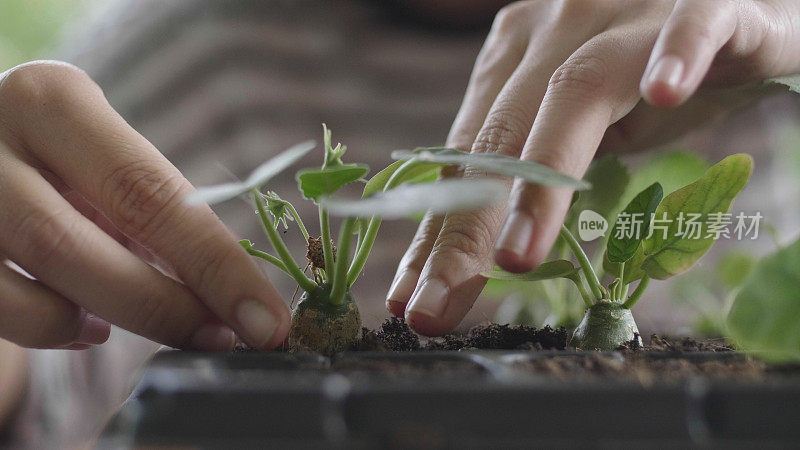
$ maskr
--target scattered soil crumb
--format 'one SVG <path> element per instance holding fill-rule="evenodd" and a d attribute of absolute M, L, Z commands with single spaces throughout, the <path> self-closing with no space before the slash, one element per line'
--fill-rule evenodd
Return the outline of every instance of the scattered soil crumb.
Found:
<path fill-rule="evenodd" d="M 384 322 L 381 326 L 381 330 L 378 334 L 387 350 L 394 351 L 412 351 L 419 350 L 421 347 L 419 336 L 411 330 L 409 326 L 405 323 L 404 319 L 393 317 Z"/>
<path fill-rule="evenodd" d="M 473 327 L 468 333 L 453 333 L 437 338 L 427 338 L 423 344 L 417 334 L 412 331 L 402 318 L 393 317 L 386 320 L 378 331 L 363 329 L 362 340 L 355 349 L 361 351 L 418 351 L 422 350 L 433 351 L 439 350 L 454 351 L 466 349 L 544 350 L 549 349 L 565 350 L 569 334 L 564 328 L 553 329 L 549 326 L 539 329 L 533 327 L 502 325 L 492 323 Z"/>
<path fill-rule="evenodd" d="M 641 342 L 639 333 L 634 332 L 634 338 L 617 348 L 617 350 L 622 351 L 639 351 L 642 347 L 640 343 Z"/>
<path fill-rule="evenodd" d="M 568 333 L 564 328 L 553 329 L 549 326 L 539 329 L 522 325 L 518 326 L 502 325 L 493 323 L 473 327 L 466 335 L 449 334 L 441 338 L 430 339 L 425 348 L 429 350 L 494 349 L 516 350 L 514 349 L 532 350 L 555 349 L 562 350 L 566 348 Z"/>

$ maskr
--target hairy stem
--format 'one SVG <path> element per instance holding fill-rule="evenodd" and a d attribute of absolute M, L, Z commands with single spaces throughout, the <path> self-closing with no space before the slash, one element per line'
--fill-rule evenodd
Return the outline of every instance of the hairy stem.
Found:
<path fill-rule="evenodd" d="M 261 199 L 261 195 L 257 189 L 252 189 L 252 195 L 254 200 L 265 232 L 273 247 L 278 254 L 287 272 L 298 284 L 304 290 L 310 292 L 315 290 L 318 286 L 304 274 L 302 270 L 297 265 L 286 246 L 280 237 L 268 215 L 268 214 Z"/>
<path fill-rule="evenodd" d="M 290 203 L 286 203 L 299 228 L 307 243 L 310 236 L 301 218 L 294 207 Z"/>
<path fill-rule="evenodd" d="M 324 258 L 326 275 L 327 273 L 329 281 L 334 271 L 334 256 L 330 236 L 329 213 L 320 206 L 319 211 L 320 224 Z"/>
<path fill-rule="evenodd" d="M 333 280 L 329 301 L 333 304 L 340 305 L 343 301 L 348 287 L 347 280 L 348 261 L 353 234 L 354 226 L 358 219 L 353 218 L 347 218 L 342 224 L 340 231 L 338 243 L 338 257 L 336 261 L 332 276 Z"/>
<path fill-rule="evenodd" d="M 575 238 L 565 225 L 562 225 L 560 234 L 565 241 L 569 246 L 577 260 L 586 278 L 586 280 L 592 293 L 598 300 L 603 298 L 603 290 L 596 274 L 585 253 Z"/>
<path fill-rule="evenodd" d="M 257 257 L 266 261 L 272 264 L 283 271 L 291 276 L 291 275 L 285 267 L 282 261 L 278 258 L 268 253 L 250 247 L 245 249 L 249 255 Z"/>
<path fill-rule="evenodd" d="M 649 277 L 645 275 L 641 280 L 636 288 L 628 299 L 623 303 L 622 307 L 627 309 L 631 309 L 639 300 L 646 289 L 650 281 Z"/>

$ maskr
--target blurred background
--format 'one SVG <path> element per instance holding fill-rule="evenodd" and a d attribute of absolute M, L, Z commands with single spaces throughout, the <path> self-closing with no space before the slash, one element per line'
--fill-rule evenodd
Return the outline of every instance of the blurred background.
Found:
<path fill-rule="evenodd" d="M 384 166 L 392 149 L 442 144 L 457 110 L 475 59 L 495 12 L 506 1 L 486 0 L 466 4 L 449 1 L 422 2 L 411 0 L 344 0 L 333 2 L 307 0 L 219 1 L 209 0 L 139 1 L 117 0 L 0 0 L 0 67 L 5 68 L 40 57 L 70 61 L 87 71 L 103 88 L 112 105 L 196 184 L 214 183 L 241 176 L 271 154 L 302 139 L 320 139 L 322 121 L 334 131 L 334 140 L 349 146 L 349 159 L 369 162 L 374 169 Z M 733 281 L 710 282 L 704 271 L 745 270 L 749 259 L 793 238 L 797 216 L 787 205 L 797 199 L 797 102 L 785 95 L 768 99 L 671 145 L 648 154 L 624 155 L 621 161 L 634 179 L 655 181 L 668 175 L 670 164 L 686 165 L 696 173 L 726 155 L 741 151 L 754 154 L 759 165 L 755 177 L 735 206 L 743 210 L 758 204 L 769 230 L 755 243 L 722 243 L 698 264 L 698 270 L 668 283 L 656 282 L 636 308 L 642 332 L 681 333 L 702 330 L 713 333 Z M 581 313 L 573 287 L 559 283 L 527 285 L 492 283 L 463 326 L 492 319 L 531 324 L 568 324 Z M 414 222 L 385 223 L 378 245 L 355 289 L 367 326 L 374 327 L 387 316 L 382 302 L 395 266 L 414 232 Z M 233 202 L 215 209 L 240 237 L 268 246 L 246 204 Z M 286 173 L 269 188 L 298 204 L 301 214 L 313 214 L 313 206 L 298 197 L 292 173 Z M 294 289 L 288 279 L 264 267 L 288 299 Z M 287 235 L 298 250 L 303 245 L 298 232 Z M 318 154 L 303 162 L 317 165 Z"/>
<path fill-rule="evenodd" d="M 333 137 L 350 148 L 346 159 L 369 163 L 375 171 L 389 163 L 391 150 L 443 144 L 466 87 L 472 67 L 495 11 L 506 1 L 412 0 L 0 0 L 0 71 L 39 57 L 66 60 L 86 70 L 101 86 L 112 105 L 197 185 L 239 178 L 274 153 L 309 137 L 321 141 L 323 121 L 333 130 Z M 800 164 L 799 101 L 790 95 L 774 95 L 662 149 L 620 157 L 631 185 L 614 199 L 626 202 L 635 188 L 660 180 L 678 186 L 691 180 L 674 180 L 676 166 L 696 175 L 728 154 L 750 152 L 756 160 L 756 174 L 735 204 L 734 211 L 761 212 L 765 219 L 757 241 L 722 241 L 688 273 L 668 282 L 654 282 L 634 310 L 642 333 L 718 335 L 726 303 L 758 256 L 794 239 L 800 226 Z M 130 391 L 132 375 L 155 349 L 154 345 L 115 329 L 109 344 L 85 352 L 31 351 L 32 386 L 21 424 L 29 442 L 78 442 L 94 434 Z M 461 326 L 493 320 L 534 325 L 574 323 L 582 313 L 574 288 L 563 283 L 504 284 L 492 283 Z M 395 269 L 417 226 L 413 221 L 385 222 L 367 267 L 354 290 L 366 326 L 375 327 L 388 316 L 383 303 Z M 268 248 L 249 205 L 231 201 L 216 208 L 223 220 L 240 236 Z M 313 205 L 299 198 L 292 172 L 285 173 L 268 188 L 296 204 L 301 214 L 315 214 Z M 269 267 L 264 267 L 288 302 L 294 290 L 293 283 Z M 286 235 L 298 258 L 303 255 L 301 234 L 292 228 Z M 301 166 L 319 165 L 321 153 L 309 156 Z M 313 218 L 307 222 L 312 233 L 317 233 Z"/>
<path fill-rule="evenodd" d="M 86 15 L 91 7 L 95 6 L 101 0 L 1 0 L 0 9 L 3 13 L 0 17 L 0 66 L 4 70 L 24 62 L 51 54 L 55 48 L 63 38 L 67 27 L 76 20 Z"/>

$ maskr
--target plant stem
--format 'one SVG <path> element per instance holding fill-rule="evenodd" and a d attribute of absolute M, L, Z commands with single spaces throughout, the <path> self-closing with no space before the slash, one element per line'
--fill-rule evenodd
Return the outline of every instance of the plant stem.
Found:
<path fill-rule="evenodd" d="M 306 241 L 307 242 L 310 236 L 301 218 L 294 207 L 290 203 L 286 203 L 300 230 Z"/>
<path fill-rule="evenodd" d="M 641 280 L 636 288 L 628 299 L 623 303 L 622 307 L 627 309 L 631 309 L 639 300 L 646 289 L 649 283 L 650 279 L 646 274 Z"/>
<path fill-rule="evenodd" d="M 261 199 L 260 192 L 256 189 L 252 189 L 252 195 L 262 222 L 263 228 L 274 249 L 275 249 L 283 263 L 289 275 L 292 276 L 301 288 L 308 292 L 314 291 L 318 286 L 304 274 L 302 270 L 299 268 L 283 242 L 270 219 Z"/>
<path fill-rule="evenodd" d="M 348 271 L 348 287 L 354 283 L 362 271 L 371 250 L 373 246 L 379 229 L 382 222 L 381 219 L 373 216 L 368 223 L 367 230 L 363 236 L 359 235 L 359 241 L 358 250 L 354 257 L 351 265 Z M 384 192 L 392 189 L 397 186 L 404 175 L 409 171 L 422 164 L 426 163 L 413 160 L 407 161 L 399 167 L 389 178 L 383 188 Z"/>
<path fill-rule="evenodd" d="M 573 281 L 579 291 L 582 298 L 586 306 L 590 307 L 594 305 L 594 301 L 584 287 L 582 279 L 578 273 L 576 273 L 572 276 L 567 278 Z"/>
<path fill-rule="evenodd" d="M 246 248 L 247 253 L 251 255 L 267 261 L 291 276 L 291 275 L 285 267 L 282 261 L 278 258 L 268 253 L 258 250 L 251 248 Z"/>
<path fill-rule="evenodd" d="M 347 278 L 348 261 L 350 252 L 350 248 L 353 236 L 353 228 L 358 219 L 354 218 L 347 218 L 342 224 L 340 231 L 338 243 L 338 257 L 336 261 L 332 277 L 333 279 L 331 292 L 329 300 L 332 304 L 341 305 L 343 301 L 348 287 Z"/>
<path fill-rule="evenodd" d="M 624 300 L 622 296 L 623 284 L 623 278 L 625 267 L 625 262 L 621 262 L 619 266 L 619 274 L 620 272 L 619 281 L 615 294 L 616 299 L 619 300 Z"/>
<path fill-rule="evenodd" d="M 368 257 L 376 239 L 377 234 L 381 224 L 381 219 L 374 217 L 370 219 L 369 224 L 359 246 L 358 251 L 355 255 L 348 271 L 347 280 L 347 285 L 350 286 L 354 283 L 362 271 Z"/>
<path fill-rule="evenodd" d="M 329 217 L 327 211 L 320 206 L 319 211 L 320 224 L 324 258 L 325 268 L 326 274 L 329 274 L 328 279 L 330 279 L 334 271 L 334 256 L 330 236 L 330 230 Z"/>
<path fill-rule="evenodd" d="M 598 300 L 603 298 L 600 282 L 589 261 L 585 253 L 575 238 L 565 225 L 562 225 L 560 234 L 565 241 L 569 246 L 577 260 L 586 278 L 586 280 L 592 293 Z"/>

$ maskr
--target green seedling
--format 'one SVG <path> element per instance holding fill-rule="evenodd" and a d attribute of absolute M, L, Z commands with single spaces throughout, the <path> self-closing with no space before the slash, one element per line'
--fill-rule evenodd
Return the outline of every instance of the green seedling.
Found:
<path fill-rule="evenodd" d="M 727 318 L 727 337 L 739 348 L 771 361 L 781 363 L 789 362 L 796 363 L 800 361 L 800 295 L 800 274 L 797 269 L 800 265 L 800 239 L 793 243 L 760 260 L 750 274 L 736 296 Z"/>
<path fill-rule="evenodd" d="M 584 189 L 587 185 L 541 165 L 503 156 L 478 157 L 447 148 L 423 148 L 412 151 L 396 151 L 392 157 L 398 160 L 365 181 L 369 168 L 363 164 L 343 163 L 346 146 L 331 144 L 331 132 L 324 126 L 324 157 L 322 166 L 300 170 L 296 176 L 300 193 L 318 206 L 320 233 L 318 237 L 310 235 L 308 229 L 292 204 L 270 191 L 262 193 L 262 189 L 273 176 L 298 160 L 314 147 L 313 143 L 300 144 L 278 155 L 258 168 L 244 181 L 199 189 L 188 201 L 193 202 L 217 202 L 247 194 L 252 200 L 263 228 L 276 254 L 255 249 L 249 240 L 239 242 L 248 253 L 273 265 L 294 279 L 303 293 L 293 312 L 289 338 L 290 348 L 295 351 L 314 351 L 331 354 L 352 348 L 361 336 L 361 322 L 357 305 L 350 290 L 365 266 L 383 219 L 403 218 L 429 211 L 440 213 L 484 207 L 507 197 L 506 183 L 495 179 L 452 179 L 437 181 L 443 165 L 471 165 L 499 175 L 520 176 L 527 181 L 547 185 Z M 286 227 L 294 222 L 306 240 L 307 271 L 297 264 L 277 230 L 279 224 Z M 354 200 L 331 197 L 342 188 L 354 182 L 365 182 L 361 198 Z M 335 247 L 333 242 L 330 216 L 343 216 Z"/>
<path fill-rule="evenodd" d="M 525 274 L 510 274 L 498 269 L 484 274 L 487 278 L 535 281 L 558 278 L 569 280 L 576 286 L 587 310 L 571 338 L 571 345 L 584 349 L 612 350 L 638 337 L 638 329 L 630 310 L 641 298 L 651 279 L 663 280 L 689 269 L 713 244 L 713 234 L 708 231 L 718 225 L 722 214 L 727 212 L 734 198 L 746 184 L 752 171 L 752 159 L 749 155 L 739 154 L 728 157 L 709 169 L 698 179 L 664 197 L 662 185 L 656 182 L 640 191 L 623 209 L 606 242 L 602 268 L 615 278 L 609 285 L 602 285 L 598 274 L 600 265 L 591 262 L 581 245 L 567 226 L 563 226 L 559 237 L 577 262 L 577 266 L 567 258 L 550 261 Z M 687 235 L 686 224 L 681 217 L 695 217 L 696 234 Z M 630 228 L 638 216 L 638 230 Z M 631 292 L 630 287 L 635 283 L 635 289 Z"/>
<path fill-rule="evenodd" d="M 639 165 L 632 171 L 614 156 L 608 155 L 593 161 L 583 179 L 592 186 L 590 190 L 585 190 L 576 195 L 565 219 L 565 227 L 575 235 L 578 230 L 578 216 L 581 211 L 591 210 L 611 223 L 624 206 L 645 188 L 659 181 L 665 193 L 670 193 L 700 177 L 709 167 L 708 162 L 691 152 L 673 151 L 659 154 Z M 570 280 L 557 278 L 534 283 L 522 281 L 490 279 L 484 292 L 487 296 L 505 299 L 498 312 L 498 320 L 523 324 L 559 326 L 574 329 L 583 318 L 585 306 L 579 293 Z M 584 248 L 592 264 L 598 271 L 598 277 L 602 279 L 606 276 L 602 264 L 609 234 L 605 234 L 595 243 Z M 557 239 L 548 259 L 568 259 L 571 251 L 563 239 Z"/>

